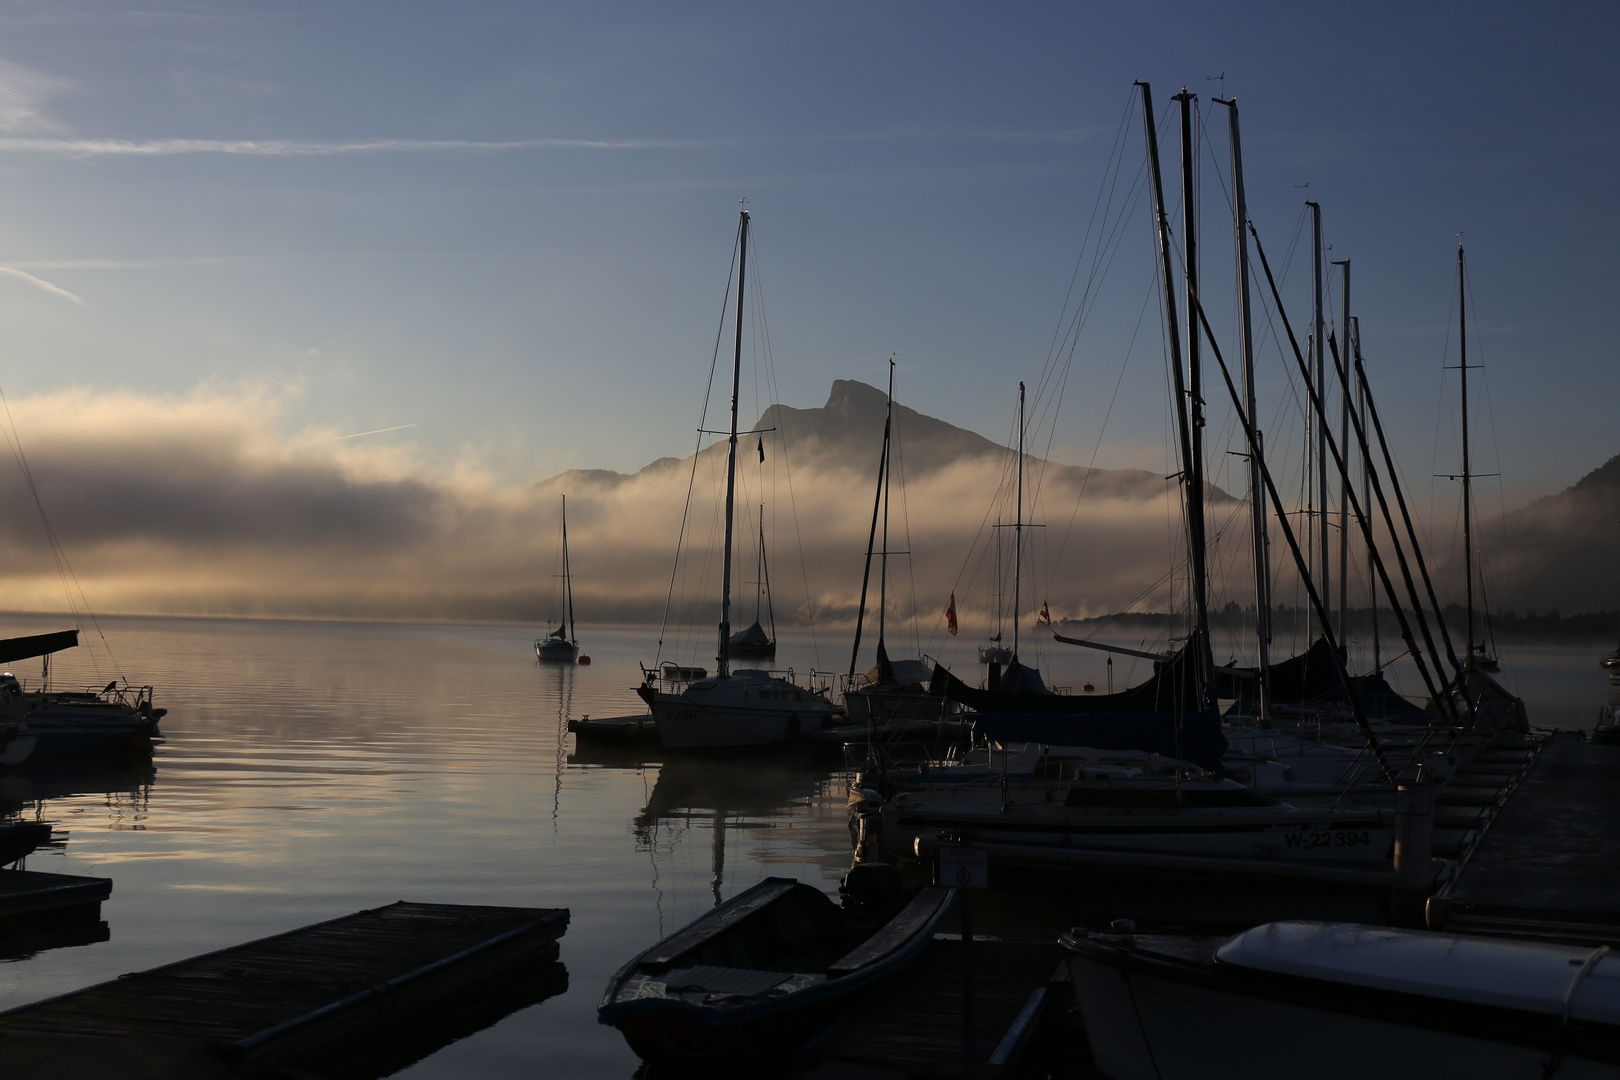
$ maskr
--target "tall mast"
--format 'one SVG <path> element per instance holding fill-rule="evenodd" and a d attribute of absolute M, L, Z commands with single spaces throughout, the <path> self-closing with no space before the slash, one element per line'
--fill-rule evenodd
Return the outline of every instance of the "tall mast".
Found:
<path fill-rule="evenodd" d="M 571 569 L 568 550 L 566 520 L 566 495 L 562 495 L 562 541 L 563 567 L 567 605 L 568 633 L 570 642 L 575 639 L 574 612 L 572 601 L 571 582 Z"/>
<path fill-rule="evenodd" d="M 1460 357 L 1459 361 L 1461 396 L 1462 472 L 1462 512 L 1464 537 L 1466 648 L 1464 663 L 1464 672 L 1472 672 L 1475 661 L 1473 575 L 1473 549 L 1471 539 L 1471 483 L 1468 418 L 1468 395 L 1466 339 L 1466 288 L 1463 245 L 1459 242 L 1458 257 L 1459 340 Z"/>
<path fill-rule="evenodd" d="M 1326 344 L 1324 336 L 1323 277 L 1323 248 L 1321 230 L 1321 213 L 1319 204 L 1307 200 L 1313 215 L 1313 303 L 1314 381 L 1320 393 L 1326 394 L 1325 366 Z M 1317 491 L 1320 510 L 1319 571 L 1323 608 L 1331 617 L 1331 597 L 1329 563 L 1329 539 L 1327 525 L 1327 464 L 1325 419 L 1319 419 L 1317 425 Z"/>
<path fill-rule="evenodd" d="M 1199 278 L 1196 165 L 1198 160 L 1194 140 L 1193 106 L 1198 98 L 1184 88 L 1174 98 L 1179 104 L 1186 304 L 1188 385 L 1186 405 L 1189 415 L 1190 459 L 1188 481 L 1188 511 L 1195 628 L 1201 640 L 1200 653 L 1204 680 L 1210 677 L 1207 613 L 1206 526 L 1204 509 L 1205 475 L 1202 433 L 1205 426 L 1200 338 L 1197 321 L 1192 317 L 1199 298 Z"/>
<path fill-rule="evenodd" d="M 1340 482 L 1339 593 L 1338 633 L 1340 641 L 1347 641 L 1346 625 L 1348 605 L 1348 557 L 1349 535 L 1348 497 L 1350 481 L 1349 432 L 1350 400 L 1348 381 L 1341 379 L 1341 428 L 1339 445 L 1346 450 Z M 1350 353 L 1350 303 L 1351 267 L 1349 258 L 1333 263 L 1342 267 L 1342 296 L 1339 340 L 1341 344 L 1340 353 L 1344 360 L 1341 373 L 1347 376 Z"/>
<path fill-rule="evenodd" d="M 852 681 L 856 673 L 860 649 L 872 559 L 877 536 L 879 513 L 885 491 L 889 457 L 892 411 L 892 379 L 893 361 L 891 357 L 890 400 L 886 415 L 868 544 L 863 572 L 863 578 L 848 676 Z"/>
<path fill-rule="evenodd" d="M 1269 647 L 1271 635 L 1271 609 L 1266 501 L 1262 478 L 1263 452 L 1262 431 L 1254 426 L 1255 446 L 1249 457 L 1249 491 L 1256 604 L 1256 630 L 1259 664 L 1259 710 L 1262 725 L 1270 725 L 1270 678 Z M 1234 97 L 1228 100 L 1214 99 L 1229 108 L 1231 157 L 1235 200 L 1235 224 L 1237 241 L 1243 388 L 1245 413 L 1256 425 L 1258 420 L 1254 367 L 1248 238 L 1246 231 L 1247 214 L 1242 165 L 1238 107 Z"/>
<path fill-rule="evenodd" d="M 1357 373 L 1357 394 L 1362 462 L 1362 501 L 1364 506 L 1371 506 L 1371 483 L 1374 466 L 1366 434 L 1368 430 L 1368 397 L 1365 384 L 1360 377 L 1363 361 L 1360 349 L 1359 318 L 1350 320 L 1353 339 L 1353 357 Z M 1373 552 L 1370 548 L 1367 553 L 1373 669 L 1374 674 L 1381 674 L 1380 636 L 1378 622 L 1378 603 Z M 1392 543 L 1398 544 L 1391 519 L 1389 524 Z M 1421 619 L 1421 610 L 1417 614 Z"/>
<path fill-rule="evenodd" d="M 1021 381 L 1019 386 L 1017 486 L 1015 528 L 1015 563 L 1014 594 L 1012 612 L 1012 630 L 1013 634 L 1012 657 L 1014 662 L 1018 662 L 1019 624 L 1021 605 L 1021 565 L 1023 520 L 1022 515 L 1022 498 L 1024 463 L 1025 417 L 1025 384 Z"/>
<path fill-rule="evenodd" d="M 1161 284 L 1165 301 L 1166 337 L 1169 348 L 1184 481 L 1190 485 L 1193 456 L 1189 419 L 1186 407 L 1187 391 L 1182 363 L 1180 329 L 1174 290 L 1173 254 L 1168 217 L 1165 209 L 1158 143 L 1149 83 L 1139 81 L 1135 84 L 1142 88 L 1145 134 L 1148 149 L 1159 255 Z M 1194 578 L 1193 597 L 1195 630 L 1201 631 L 1207 628 L 1202 581 L 1203 555 L 1200 535 L 1194 536 L 1189 525 L 1189 546 Z M 1200 681 L 1208 680 L 1208 665 L 1200 657 Z M 1201 494 L 1189 490 L 1188 507 L 1197 503 Z M 1201 652 L 1208 653 L 1207 635 Z"/>
<path fill-rule="evenodd" d="M 731 588 L 734 529 L 734 501 L 735 497 L 741 350 L 744 324 L 743 315 L 750 218 L 749 212 L 745 209 L 740 212 L 739 241 L 739 269 L 734 347 L 733 381 L 731 401 L 725 513 L 725 533 L 722 584 L 722 603 L 716 673 L 722 678 L 729 676 L 729 658 Z"/>
<path fill-rule="evenodd" d="M 886 594 L 889 516 L 891 472 L 887 464 L 892 428 L 892 411 L 895 362 L 891 356 L 888 384 L 885 425 L 885 467 L 883 471 L 882 496 L 883 515 L 880 569 L 880 592 L 878 618 L 878 643 L 883 646 L 885 634 L 886 606 Z"/>

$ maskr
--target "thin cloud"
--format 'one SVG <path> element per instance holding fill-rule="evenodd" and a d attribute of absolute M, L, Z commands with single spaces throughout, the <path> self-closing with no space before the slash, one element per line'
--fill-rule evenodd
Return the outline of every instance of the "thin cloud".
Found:
<path fill-rule="evenodd" d="M 197 256 L 193 257 L 162 257 L 134 260 L 94 259 L 60 259 L 19 261 L 12 264 L 16 268 L 30 270 L 80 269 L 114 270 L 193 267 L 248 264 L 259 260 L 232 256 Z"/>
<path fill-rule="evenodd" d="M 61 126 L 43 111 L 43 106 L 50 98 L 73 88 L 73 84 L 61 78 L 32 70 L 8 61 L 0 61 L 0 132 L 15 133 L 56 131 Z"/>
<path fill-rule="evenodd" d="M 67 299 L 79 306 L 88 308 L 87 302 L 79 296 L 49 282 L 41 279 L 20 269 L 9 267 L 0 267 L 0 272 L 23 280 L 47 292 Z"/>
<path fill-rule="evenodd" d="M 147 157 L 190 155 L 214 155 L 256 157 L 313 157 L 397 153 L 477 153 L 569 149 L 619 151 L 679 149 L 710 149 L 756 145 L 819 145 L 849 142 L 882 142 L 971 140 L 1066 144 L 1081 141 L 1098 128 L 1013 131 L 929 131 L 834 134 L 783 139 L 668 139 L 660 138 L 592 139 L 555 137 L 505 140 L 463 140 L 379 139 L 355 141 L 172 139 L 139 140 L 94 138 L 0 137 L 0 153 L 69 158 L 112 156 Z M 0 109 L 0 131 L 5 129 Z"/>

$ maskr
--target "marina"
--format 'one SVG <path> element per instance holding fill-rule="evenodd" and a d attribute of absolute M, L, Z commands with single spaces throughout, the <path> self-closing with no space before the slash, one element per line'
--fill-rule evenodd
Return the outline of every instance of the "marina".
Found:
<path fill-rule="evenodd" d="M 1599 82 L 1620 14 L 1593 6 L 1295 14 L 1039 4 L 1013 18 L 967 6 L 578 8 L 501 3 L 367 13 L 193 0 L 133 8 L 94 1 L 74 17 L 11 17 L 0 63 L 0 190 L 14 209 L 0 281 L 0 444 L 0 952 L 0 1080 L 1203 1080 L 1620 1079 L 1620 466 L 1606 394 L 1614 219 L 1589 207 L 1620 154 Z M 1513 94 L 1480 93 L 1481 78 L 1506 71 Z"/>

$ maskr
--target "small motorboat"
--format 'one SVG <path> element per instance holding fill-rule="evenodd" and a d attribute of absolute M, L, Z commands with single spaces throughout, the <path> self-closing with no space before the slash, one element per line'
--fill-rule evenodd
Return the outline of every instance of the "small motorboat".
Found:
<path fill-rule="evenodd" d="M 842 908 L 817 889 L 792 879 L 771 877 L 722 904 L 630 960 L 609 981 L 598 1008 L 599 1021 L 617 1028 L 639 1056 L 647 1060 L 778 1057 L 863 1000 L 866 992 L 905 967 L 926 947 L 953 905 L 956 891 L 940 886 L 926 886 L 906 901 L 895 868 L 887 863 L 858 864 L 846 878 Z M 886 887 L 855 889 L 856 879 L 878 878 Z"/>
<path fill-rule="evenodd" d="M 1275 922 L 1251 929 L 1229 939 L 1073 930 L 1062 938 L 1096 1068 L 1115 1080 L 1171 1080 L 1175 1078 L 1362 1077 L 1620 1077 L 1620 957 L 1608 948 L 1322 922 Z"/>

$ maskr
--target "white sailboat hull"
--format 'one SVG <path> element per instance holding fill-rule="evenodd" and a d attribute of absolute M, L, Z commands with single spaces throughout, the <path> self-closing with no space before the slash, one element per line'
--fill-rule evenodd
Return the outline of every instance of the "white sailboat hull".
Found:
<path fill-rule="evenodd" d="M 1070 974 L 1097 1070 L 1114 1080 L 1321 1078 L 1419 1080 L 1450 1076 L 1497 1080 L 1620 1077 L 1612 994 L 1615 977 L 1601 966 L 1584 975 L 1579 964 L 1592 950 L 1530 943 L 1525 951 L 1570 952 L 1569 961 L 1555 955 L 1543 980 L 1521 962 L 1489 974 L 1483 964 L 1475 992 L 1447 987 L 1445 969 L 1472 950 L 1512 951 L 1513 941 L 1460 942 L 1449 957 L 1436 958 L 1393 941 L 1389 978 L 1359 970 L 1349 928 L 1341 925 L 1333 949 L 1324 949 L 1314 976 L 1279 976 L 1182 958 L 1197 954 L 1197 943 L 1143 936 L 1139 946 L 1078 931 L 1065 936 Z M 1494 993 L 1524 999 L 1509 1007 L 1477 1001 Z M 1441 936 L 1367 928 L 1375 935 Z M 1537 982 L 1545 984 L 1545 1001 L 1530 1001 Z"/>
<path fill-rule="evenodd" d="M 827 725 L 835 710 L 824 698 L 780 680 L 733 679 L 703 680 L 680 693 L 642 689 L 664 748 L 675 750 L 729 749 L 789 744 Z M 719 683 L 718 692 L 702 684 Z"/>
<path fill-rule="evenodd" d="M 577 660 L 579 653 L 579 646 L 572 642 L 553 640 L 542 640 L 536 642 L 535 646 L 537 655 L 539 660 L 570 662 Z"/>

